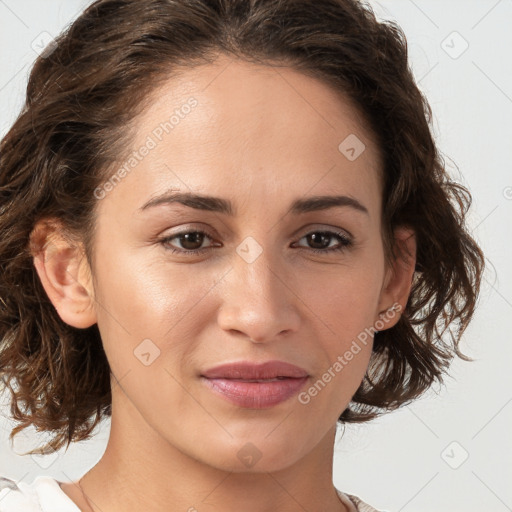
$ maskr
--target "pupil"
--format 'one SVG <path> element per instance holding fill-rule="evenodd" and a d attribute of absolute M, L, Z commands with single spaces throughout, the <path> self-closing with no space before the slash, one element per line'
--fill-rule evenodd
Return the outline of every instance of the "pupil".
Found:
<path fill-rule="evenodd" d="M 329 236 L 329 235 L 322 233 L 314 233 L 310 235 L 309 234 L 310 242 L 312 239 L 313 244 L 319 244 L 319 248 L 323 248 L 328 245 L 328 241 L 326 245 L 325 243 L 327 238 L 328 240 Z"/>
<path fill-rule="evenodd" d="M 202 245 L 203 237 L 202 233 L 188 233 L 184 235 L 182 235 L 182 245 L 185 249 L 189 249 L 192 250 L 196 249 Z M 199 246 L 195 247 L 194 245 L 198 245 Z M 192 246 L 187 245 L 189 244 L 193 245 Z M 184 238 L 184 242 L 183 244 L 183 240 Z"/>

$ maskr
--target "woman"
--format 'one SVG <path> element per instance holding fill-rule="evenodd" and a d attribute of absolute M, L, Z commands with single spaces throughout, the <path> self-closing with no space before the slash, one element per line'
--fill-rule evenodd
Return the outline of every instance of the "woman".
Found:
<path fill-rule="evenodd" d="M 10 436 L 31 425 L 54 434 L 53 442 L 39 450 L 40 454 L 86 438 L 103 417 L 111 417 L 110 439 L 102 459 L 77 482 L 64 483 L 42 475 L 30 484 L 3 479 L 0 510 L 125 511 L 197 510 L 202 511 L 375 511 L 358 497 L 337 490 L 332 483 L 333 447 L 337 423 L 364 422 L 419 397 L 446 372 L 454 355 L 467 359 L 457 347 L 474 311 L 484 257 L 464 225 L 470 192 L 449 180 L 430 132 L 430 106 L 417 88 L 408 65 L 406 41 L 397 25 L 378 22 L 369 7 L 354 0 L 190 0 L 99 0 L 91 5 L 33 66 L 25 109 L 1 143 L 1 292 L 0 373 L 12 396 L 12 415 L 19 423 Z"/>

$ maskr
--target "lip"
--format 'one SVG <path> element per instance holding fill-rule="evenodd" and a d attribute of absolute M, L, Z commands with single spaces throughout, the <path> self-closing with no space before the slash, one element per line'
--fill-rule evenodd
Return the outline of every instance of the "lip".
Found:
<path fill-rule="evenodd" d="M 304 369 L 287 362 L 275 360 L 259 363 L 255 363 L 248 361 L 242 361 L 223 364 L 207 370 L 201 373 L 201 376 L 208 378 L 220 378 L 246 380 L 271 379 L 279 377 L 285 377 L 300 378 L 308 376 L 308 372 Z"/>
<path fill-rule="evenodd" d="M 308 372 L 304 369 L 283 361 L 269 361 L 258 364 L 246 361 L 224 364 L 207 370 L 201 374 L 201 378 L 208 388 L 228 401 L 242 407 L 260 409 L 274 406 L 290 398 L 299 392 L 309 378 Z"/>

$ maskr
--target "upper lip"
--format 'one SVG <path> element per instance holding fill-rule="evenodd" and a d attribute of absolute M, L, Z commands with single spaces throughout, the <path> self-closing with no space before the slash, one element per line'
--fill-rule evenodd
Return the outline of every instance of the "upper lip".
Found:
<path fill-rule="evenodd" d="M 274 360 L 261 363 L 255 363 L 248 361 L 243 361 L 223 364 L 209 369 L 201 373 L 202 376 L 208 378 L 248 379 L 270 379 L 280 377 L 302 378 L 308 376 L 308 372 L 302 368 L 287 362 Z"/>

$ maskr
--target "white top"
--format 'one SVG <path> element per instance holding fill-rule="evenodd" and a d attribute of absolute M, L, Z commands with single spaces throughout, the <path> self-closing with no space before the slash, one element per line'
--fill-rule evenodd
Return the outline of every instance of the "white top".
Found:
<path fill-rule="evenodd" d="M 0 512 L 81 512 L 77 505 L 73 502 L 61 488 L 58 481 L 49 476 L 37 476 L 30 485 L 20 480 L 17 485 L 14 480 L 2 477 L 0 477 Z M 337 490 L 340 499 L 347 507 L 350 512 L 380 512 L 364 502 L 356 496 L 344 493 Z"/>

